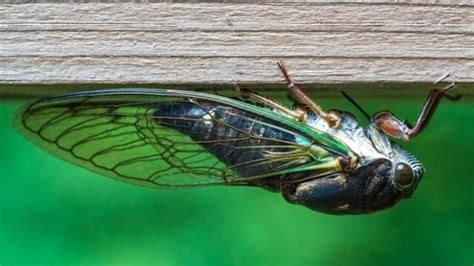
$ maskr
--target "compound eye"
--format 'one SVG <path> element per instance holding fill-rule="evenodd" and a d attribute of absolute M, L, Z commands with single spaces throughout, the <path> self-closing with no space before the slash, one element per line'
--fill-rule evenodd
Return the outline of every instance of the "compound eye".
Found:
<path fill-rule="evenodd" d="M 394 179 L 397 186 L 402 189 L 410 187 L 414 182 L 415 180 L 415 176 L 413 171 L 411 167 L 408 165 L 404 163 L 398 163 L 396 166 L 394 174 Z"/>

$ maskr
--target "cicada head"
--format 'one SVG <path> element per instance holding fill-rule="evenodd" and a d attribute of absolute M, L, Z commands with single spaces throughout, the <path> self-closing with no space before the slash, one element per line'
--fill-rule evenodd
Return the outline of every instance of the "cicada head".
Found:
<path fill-rule="evenodd" d="M 411 197 L 423 175 L 424 169 L 420 161 L 411 154 L 403 149 L 398 145 L 391 143 L 386 135 L 373 129 L 369 131 L 369 136 L 374 146 L 384 157 L 369 161 L 354 171 L 349 177 L 349 182 L 353 183 L 353 189 L 357 189 L 361 196 L 360 200 L 364 212 L 371 212 L 387 208 L 392 206 L 402 199 Z"/>
<path fill-rule="evenodd" d="M 394 146 L 394 158 L 392 159 L 392 163 L 394 166 L 392 177 L 393 183 L 396 188 L 401 191 L 404 197 L 410 197 L 415 190 L 424 173 L 424 169 L 421 163 L 415 156 L 408 152 L 404 150 L 398 145 Z"/>

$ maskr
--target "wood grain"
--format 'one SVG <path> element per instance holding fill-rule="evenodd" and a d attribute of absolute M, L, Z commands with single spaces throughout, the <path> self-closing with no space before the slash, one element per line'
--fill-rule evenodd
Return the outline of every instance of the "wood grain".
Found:
<path fill-rule="evenodd" d="M 214 2 L 151 3 L 145 4 L 124 2 L 104 3 L 79 3 L 20 1 L 24 4 L 0 4 L 0 84 L 130 84 L 230 84 L 239 79 L 242 83 L 263 84 L 281 84 L 282 80 L 275 63 L 282 59 L 297 82 L 310 84 L 393 83 L 432 82 L 450 72 L 460 83 L 474 83 L 474 5 L 472 1 L 457 2 L 447 1 L 325 1 L 289 3 L 255 3 L 247 2 L 224 3 Z"/>

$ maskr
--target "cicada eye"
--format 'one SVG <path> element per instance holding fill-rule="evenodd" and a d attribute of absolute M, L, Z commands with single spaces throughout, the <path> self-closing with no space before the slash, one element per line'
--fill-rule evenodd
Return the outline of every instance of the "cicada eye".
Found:
<path fill-rule="evenodd" d="M 402 189 L 410 187 L 414 182 L 415 180 L 415 176 L 413 171 L 411 167 L 408 165 L 404 163 L 398 163 L 396 166 L 394 174 L 394 179 L 397 186 Z"/>

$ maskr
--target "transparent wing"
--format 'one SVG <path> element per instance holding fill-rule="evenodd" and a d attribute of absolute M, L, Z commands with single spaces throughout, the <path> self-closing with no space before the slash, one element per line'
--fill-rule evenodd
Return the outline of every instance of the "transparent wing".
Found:
<path fill-rule="evenodd" d="M 15 118 L 15 125 L 23 135 L 38 145 L 59 157 L 93 171 L 126 182 L 155 187 L 172 187 L 217 184 L 260 184 L 266 181 L 281 182 L 282 176 L 318 169 L 313 175 L 321 175 L 336 171 L 337 152 L 328 147 L 332 143 L 323 143 L 287 125 L 284 116 L 277 120 L 261 114 L 271 111 L 226 98 L 200 93 L 164 90 L 119 89 L 86 92 L 42 99 L 19 110 Z"/>

